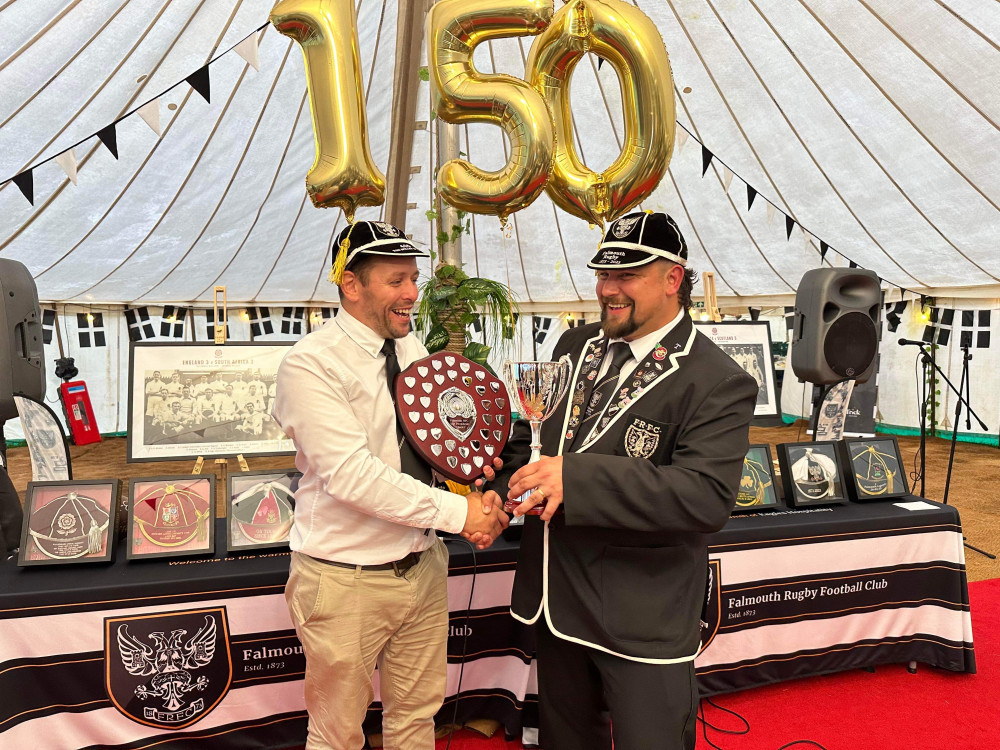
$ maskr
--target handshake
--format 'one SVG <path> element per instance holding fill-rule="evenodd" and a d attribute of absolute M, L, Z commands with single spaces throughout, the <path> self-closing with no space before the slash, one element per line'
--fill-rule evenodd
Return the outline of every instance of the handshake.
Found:
<path fill-rule="evenodd" d="M 466 496 L 468 504 L 467 515 L 465 525 L 461 533 L 462 537 L 474 544 L 481 550 L 489 547 L 492 543 L 509 524 L 508 515 L 502 510 L 503 502 L 500 497 L 495 491 L 490 490 L 484 493 L 477 491 L 472 492 Z"/>

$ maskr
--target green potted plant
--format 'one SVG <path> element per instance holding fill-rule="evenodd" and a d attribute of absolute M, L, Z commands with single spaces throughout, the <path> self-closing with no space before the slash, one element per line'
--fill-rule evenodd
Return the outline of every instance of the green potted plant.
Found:
<path fill-rule="evenodd" d="M 462 355 L 488 368 L 487 357 L 495 346 L 505 347 L 513 338 L 517 305 L 508 287 L 500 282 L 482 278 L 471 278 L 457 265 L 439 264 L 430 278 L 421 286 L 416 326 L 425 333 L 425 345 L 430 353 L 443 350 Z M 482 322 L 484 344 L 471 340 L 469 328 L 478 319 Z"/>

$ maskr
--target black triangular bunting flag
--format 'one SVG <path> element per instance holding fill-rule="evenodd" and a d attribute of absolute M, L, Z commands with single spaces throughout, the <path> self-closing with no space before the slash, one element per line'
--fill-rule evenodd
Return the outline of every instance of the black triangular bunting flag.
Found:
<path fill-rule="evenodd" d="M 749 211 L 752 207 L 754 201 L 757 195 L 757 191 L 751 185 L 747 184 L 747 210 Z"/>
<path fill-rule="evenodd" d="M 849 267 L 853 269 L 858 268 L 858 264 L 855 261 L 851 260 L 849 262 Z"/>
<path fill-rule="evenodd" d="M 12 180 L 32 206 L 33 204 L 33 177 L 32 170 L 28 169 L 12 178 Z"/>
<path fill-rule="evenodd" d="M 604 59 L 600 57 L 598 57 L 597 68 L 599 71 L 604 61 Z"/>
<path fill-rule="evenodd" d="M 713 159 L 713 155 L 703 144 L 702 149 L 702 158 L 703 166 L 702 175 L 703 178 Z"/>
<path fill-rule="evenodd" d="M 116 160 L 119 158 L 117 142 L 117 136 L 114 122 L 97 132 L 97 136 L 110 152 Z"/>
<path fill-rule="evenodd" d="M 210 103 L 210 86 L 209 69 L 207 65 L 201 68 L 190 75 L 185 79 L 206 101 Z"/>
<path fill-rule="evenodd" d="M 790 239 L 790 237 L 792 230 L 795 225 L 795 221 L 790 217 L 786 215 L 785 217 L 786 229 L 786 239 Z"/>
<path fill-rule="evenodd" d="M 825 241 L 820 241 L 820 248 L 821 260 L 825 260 L 826 255 L 829 249 L 829 247 Z"/>

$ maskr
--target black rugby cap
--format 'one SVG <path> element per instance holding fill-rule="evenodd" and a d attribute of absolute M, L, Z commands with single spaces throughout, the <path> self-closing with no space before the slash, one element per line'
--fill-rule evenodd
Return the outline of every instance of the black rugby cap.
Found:
<path fill-rule="evenodd" d="M 599 246 L 597 253 L 588 264 L 589 268 L 597 270 L 610 270 L 642 266 L 662 257 L 682 266 L 687 264 L 688 248 L 677 224 L 669 215 L 658 212 L 653 213 L 637 212 L 618 218 L 610 225 Z"/>
<path fill-rule="evenodd" d="M 358 221 L 351 225 L 346 226 L 336 237 L 333 244 L 333 268 L 330 275 L 333 282 L 340 284 L 342 271 L 349 269 L 352 262 L 362 254 L 401 257 L 429 257 L 428 253 L 420 249 L 407 239 L 403 231 L 391 224 L 379 221 Z M 348 245 L 344 249 L 345 240 Z"/>

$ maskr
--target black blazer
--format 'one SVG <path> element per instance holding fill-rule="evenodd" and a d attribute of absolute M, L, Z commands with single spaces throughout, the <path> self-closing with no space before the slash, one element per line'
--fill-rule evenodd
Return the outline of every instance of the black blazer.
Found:
<path fill-rule="evenodd" d="M 515 618 L 532 624 L 542 615 L 556 635 L 631 659 L 660 663 L 692 659 L 699 646 L 699 620 L 706 591 L 707 535 L 723 527 L 733 509 L 758 388 L 756 381 L 706 337 L 695 330 L 689 315 L 685 315 L 638 368 L 598 423 L 599 431 L 588 444 L 579 440 L 570 450 L 575 419 L 588 402 L 594 381 L 586 376 L 600 369 L 604 339 L 598 323 L 566 331 L 555 348 L 554 359 L 568 352 L 573 364 L 573 380 L 563 404 L 542 426 L 542 455 L 563 455 L 564 510 L 547 525 L 534 515 L 526 517 L 510 608 Z M 505 497 L 509 476 L 529 459 L 530 428 L 520 419 L 503 456 L 505 465 L 493 486 Z"/>

